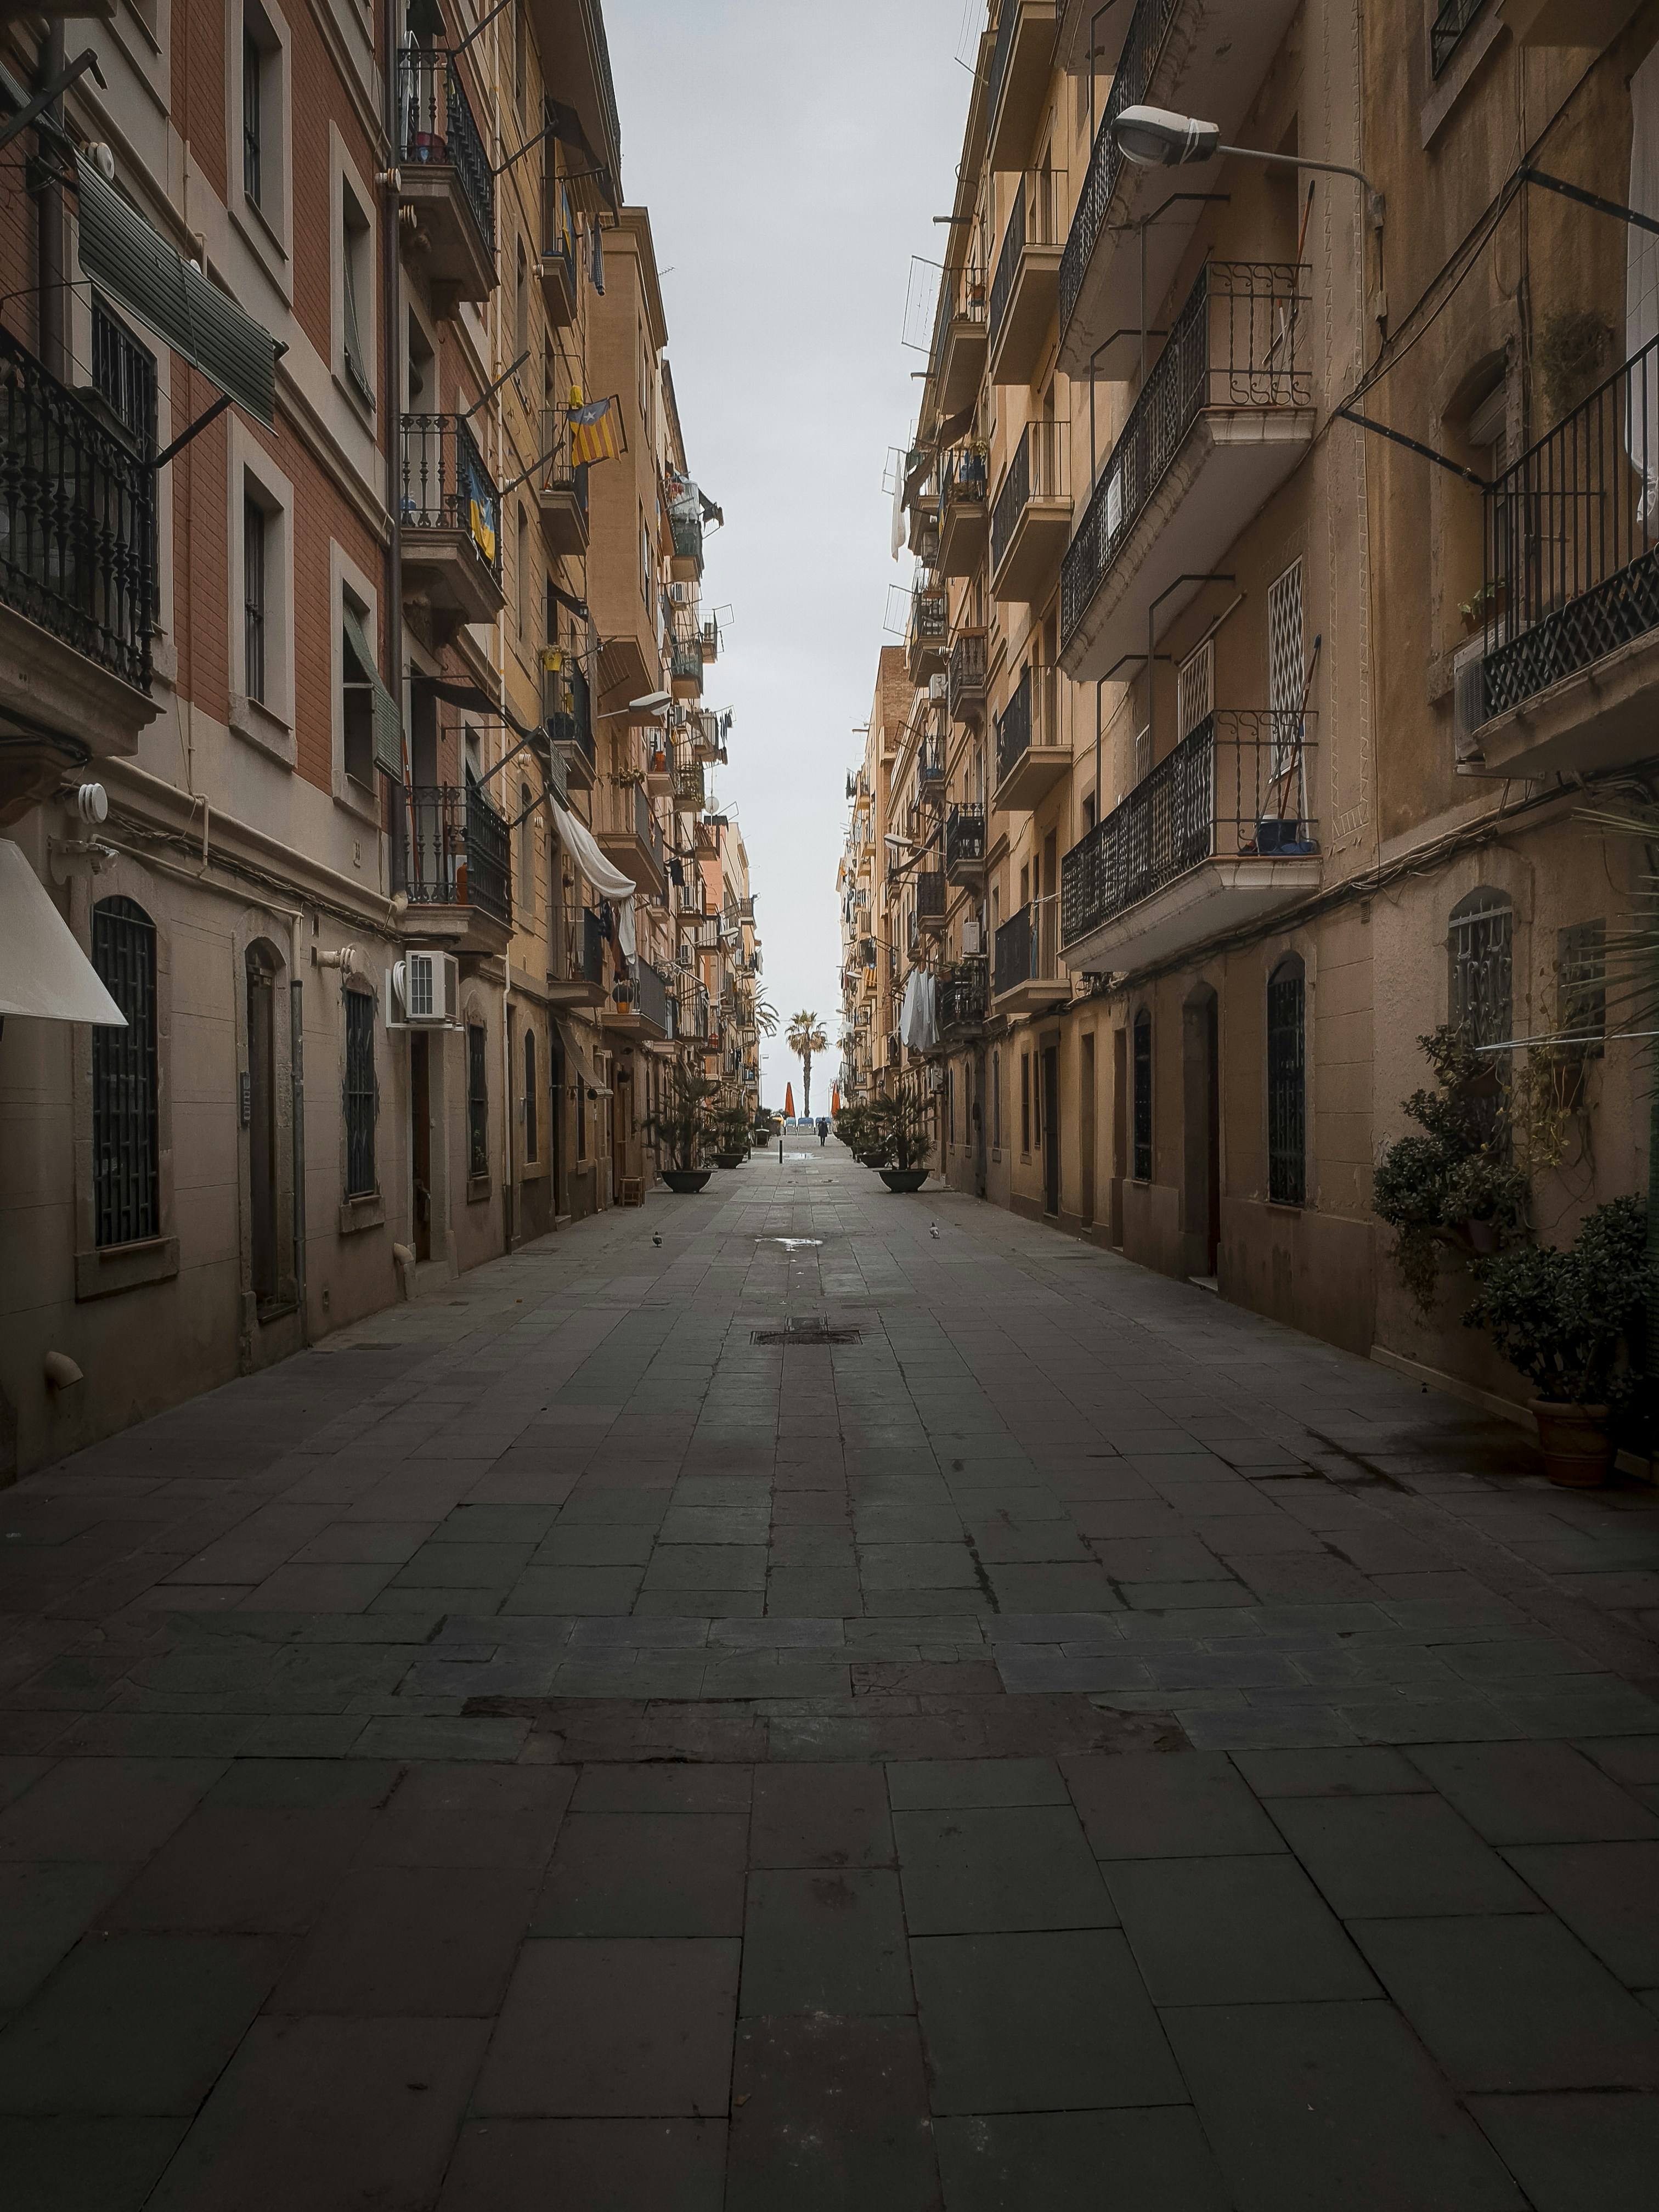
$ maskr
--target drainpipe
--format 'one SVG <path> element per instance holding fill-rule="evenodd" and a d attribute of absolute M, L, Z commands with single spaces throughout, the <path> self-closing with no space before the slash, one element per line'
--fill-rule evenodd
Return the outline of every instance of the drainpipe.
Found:
<path fill-rule="evenodd" d="M 389 4 L 383 10 L 383 100 L 388 166 L 381 179 L 380 220 L 384 334 L 382 386 L 387 402 L 382 410 L 386 450 L 386 503 L 390 526 L 385 563 L 385 590 L 389 688 L 398 704 L 402 731 L 404 708 L 401 555 L 401 325 L 398 160 L 399 149 L 396 9 Z M 408 1197 L 408 1243 L 415 1249 L 416 1236 L 411 1120 L 409 1172 L 404 1179 Z M 403 1054 L 409 1097 L 413 1095 L 412 1037 Z M 406 781 L 410 769 L 405 735 L 403 764 Z"/>
<path fill-rule="evenodd" d="M 67 384 L 67 303 L 64 285 L 64 210 L 63 186 L 52 181 L 40 190 L 38 216 L 39 264 L 39 335 L 40 358 L 51 374 Z M 64 70 L 65 45 L 63 18 L 55 16 L 49 23 L 39 66 L 40 80 L 48 83 Z M 42 122 L 63 126 L 63 102 L 61 97 L 43 112 Z M 37 132 L 37 146 L 45 141 Z"/>

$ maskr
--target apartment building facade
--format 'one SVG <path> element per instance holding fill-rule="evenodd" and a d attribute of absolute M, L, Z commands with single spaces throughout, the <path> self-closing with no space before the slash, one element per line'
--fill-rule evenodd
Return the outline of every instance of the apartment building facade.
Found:
<path fill-rule="evenodd" d="M 1550 168 L 1620 206 L 1644 191 L 1642 60 L 1659 33 L 1655 9 L 1413 4 L 1407 33 L 1343 0 L 1149 0 L 1108 11 L 1002 0 L 981 39 L 922 402 L 901 495 L 916 568 L 904 656 L 913 697 L 886 780 L 887 820 L 866 849 L 902 978 L 860 1074 L 932 1089 L 945 1178 L 1346 1346 L 1508 1402 L 1523 1391 L 1459 1319 L 1468 1277 L 1449 1267 L 1431 1313 L 1407 1297 L 1370 1203 L 1376 1147 L 1407 1127 L 1401 1102 L 1428 1078 L 1415 1039 L 1448 1022 L 1494 1047 L 1604 1020 L 1603 950 L 1634 890 L 1632 856 L 1576 817 L 1638 771 L 1646 739 L 1635 707 L 1600 702 L 1641 648 L 1629 604 L 1648 538 L 1640 476 L 1572 472 L 1647 396 L 1622 301 L 1633 288 L 1626 225 L 1518 179 L 1513 118 Z M 1589 1204 L 1645 1185 L 1639 1042 L 1609 1033 L 1586 1042 L 1564 1130 L 1533 1182 L 1538 1233 L 1565 1237 Z M 1115 118 L 1146 104 L 1219 126 L 1181 167 L 1141 167 L 1123 152 Z M 1534 633 L 1577 636 L 1573 696 Z M 1621 518 L 1603 549 L 1587 526 L 1590 492 Z M 903 1023 L 904 970 L 924 975 L 919 1019 Z M 868 965 L 848 959 L 855 1013 Z"/>
<path fill-rule="evenodd" d="M 616 407 L 588 424 L 607 244 L 624 228 L 618 119 L 598 0 L 530 0 L 495 11 L 444 0 L 374 9 L 344 0 L 295 16 L 246 0 L 180 33 L 162 0 L 93 27 L 94 52 L 0 170 L 10 465 L 0 504 L 0 808 L 9 957 L 34 931 L 50 952 L 39 991 L 9 997 L 0 1058 L 7 1139 L 0 1162 L 0 1475 L 28 1468 L 214 1382 L 284 1356 L 431 1278 L 453 1274 L 617 1196 L 624 1176 L 647 1176 L 639 1054 L 665 1037 L 667 793 L 605 781 L 599 758 L 614 625 L 591 551 L 611 509 L 634 514 L 636 451 L 666 465 L 661 432 L 632 445 Z M 64 70 L 63 38 L 17 18 L 8 31 L 8 108 Z M 621 703 L 668 691 L 672 647 L 653 621 Z M 672 532 L 651 552 L 665 584 Z"/>

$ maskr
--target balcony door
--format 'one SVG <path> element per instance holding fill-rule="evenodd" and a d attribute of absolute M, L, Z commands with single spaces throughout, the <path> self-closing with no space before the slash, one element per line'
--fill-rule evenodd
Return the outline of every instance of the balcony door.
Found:
<path fill-rule="evenodd" d="M 280 1260 L 276 1224 L 277 1202 L 275 1035 L 276 965 L 268 954 L 258 945 L 248 948 L 246 969 L 249 1098 L 246 1118 L 248 1128 L 252 1285 L 258 1309 L 265 1309 L 278 1302 Z"/>
<path fill-rule="evenodd" d="M 427 1031 L 416 1030 L 410 1035 L 410 1096 L 414 1244 L 417 1263 L 431 1259 L 431 1102 L 429 1040 Z"/>
<path fill-rule="evenodd" d="M 1045 1046 L 1042 1056 L 1042 1136 L 1044 1176 L 1044 1213 L 1056 1217 L 1060 1212 L 1060 1172 L 1059 1071 L 1059 1049 L 1057 1042 Z"/>
<path fill-rule="evenodd" d="M 1096 1040 L 1092 1032 L 1081 1038 L 1079 1139 L 1080 1158 L 1080 1218 L 1085 1228 L 1093 1226 L 1096 1207 Z"/>
<path fill-rule="evenodd" d="M 1197 1279 L 1213 1281 L 1218 1273 L 1220 1227 L 1220 1091 L 1218 1062 L 1218 1006 L 1215 991 L 1201 986 L 1183 1008 L 1184 1227 L 1186 1231 L 1189 1273 Z"/>

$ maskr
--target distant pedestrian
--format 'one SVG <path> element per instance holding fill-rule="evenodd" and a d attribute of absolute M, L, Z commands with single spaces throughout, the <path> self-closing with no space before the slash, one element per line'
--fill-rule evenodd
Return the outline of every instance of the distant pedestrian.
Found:
<path fill-rule="evenodd" d="M 817 1123 L 817 1132 L 819 1135 L 821 1148 L 826 1145 L 830 1125 L 827 1117 L 820 1116 Z"/>

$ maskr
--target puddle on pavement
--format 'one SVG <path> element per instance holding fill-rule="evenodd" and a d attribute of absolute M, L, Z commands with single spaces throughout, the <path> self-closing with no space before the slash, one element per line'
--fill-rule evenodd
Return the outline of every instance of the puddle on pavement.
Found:
<path fill-rule="evenodd" d="M 766 1242 L 778 1244 L 788 1250 L 822 1247 L 823 1241 L 820 1239 L 779 1237 L 758 1238 L 757 1242 Z"/>

